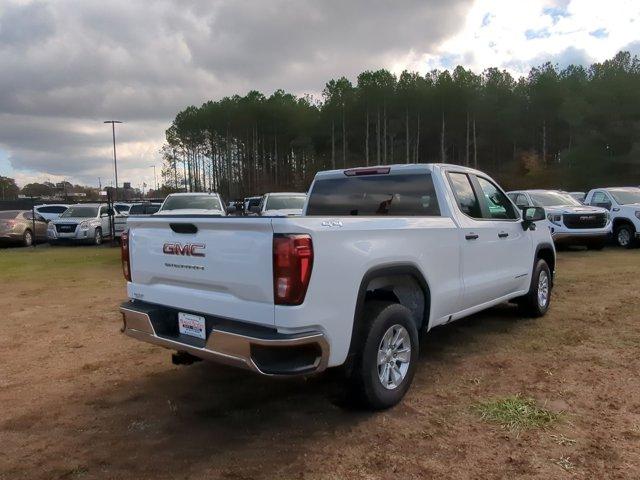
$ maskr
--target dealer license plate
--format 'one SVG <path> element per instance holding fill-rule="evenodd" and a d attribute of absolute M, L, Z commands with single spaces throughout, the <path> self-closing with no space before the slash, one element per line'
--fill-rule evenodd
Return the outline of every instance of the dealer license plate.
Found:
<path fill-rule="evenodd" d="M 206 339 L 205 318 L 202 316 L 181 312 L 178 313 L 179 329 L 180 334 L 184 334 L 203 339 Z"/>

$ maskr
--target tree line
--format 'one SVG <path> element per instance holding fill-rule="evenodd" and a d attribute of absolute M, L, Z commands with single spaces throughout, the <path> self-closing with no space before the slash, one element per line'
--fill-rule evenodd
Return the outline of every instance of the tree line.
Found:
<path fill-rule="evenodd" d="M 319 99 L 309 95 L 297 96 L 279 89 L 267 96 L 257 91 L 206 102 L 199 107 L 189 106 L 178 113 L 166 131 L 166 141 L 161 150 L 163 161 L 161 194 L 179 190 L 220 192 L 227 198 L 285 190 L 305 191 L 317 170 L 371 165 L 422 162 L 444 162 L 477 167 L 490 173 L 511 188 L 537 187 L 583 189 L 605 182 L 640 184 L 640 59 L 623 50 L 608 60 L 588 66 L 572 65 L 562 69 L 550 63 L 532 68 L 526 77 L 515 78 L 507 71 L 492 67 L 479 74 L 460 66 L 452 70 L 435 70 L 423 75 L 405 70 L 398 77 L 385 69 L 363 72 L 353 81 L 344 77 L 328 80 Z M 15 183 L 1 179 L 5 197 L 16 194 Z M 35 194 L 35 184 L 26 189 Z"/>

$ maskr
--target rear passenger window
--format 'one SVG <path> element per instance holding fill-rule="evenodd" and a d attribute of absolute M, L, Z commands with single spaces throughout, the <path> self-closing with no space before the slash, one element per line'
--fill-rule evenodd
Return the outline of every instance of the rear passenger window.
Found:
<path fill-rule="evenodd" d="M 465 173 L 449 173 L 448 175 L 452 189 L 454 193 L 459 209 L 465 214 L 473 218 L 482 218 L 482 214 L 479 203 L 469 178 Z"/>
<path fill-rule="evenodd" d="M 432 179 L 430 173 L 422 174 L 402 174 L 368 175 L 316 180 L 311 191 L 306 214 L 322 216 L 430 216 L 440 216 L 440 211 Z"/>

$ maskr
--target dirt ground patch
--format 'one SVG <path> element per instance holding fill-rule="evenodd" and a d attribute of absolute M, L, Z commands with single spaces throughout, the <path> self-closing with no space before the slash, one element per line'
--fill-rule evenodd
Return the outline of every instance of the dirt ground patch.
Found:
<path fill-rule="evenodd" d="M 270 380 L 241 371 L 203 362 L 187 367 L 173 367 L 168 351 L 121 336 L 117 305 L 126 297 L 116 248 L 47 248 L 35 252 L 0 250 L 0 480 L 38 479 L 201 478 L 248 479 L 261 478 L 348 479 L 400 478 L 477 479 L 527 478 L 640 479 L 640 250 L 561 251 L 550 313 L 540 320 L 523 320 L 512 306 L 506 305 L 432 331 L 422 339 L 420 364 L 411 390 L 399 407 L 377 414 L 350 411 L 337 406 L 327 393 L 333 385 L 329 374 L 306 380 Z M 473 407 L 480 402 L 519 394 L 562 416 L 560 420 L 544 428 L 512 431 L 482 420 Z"/>

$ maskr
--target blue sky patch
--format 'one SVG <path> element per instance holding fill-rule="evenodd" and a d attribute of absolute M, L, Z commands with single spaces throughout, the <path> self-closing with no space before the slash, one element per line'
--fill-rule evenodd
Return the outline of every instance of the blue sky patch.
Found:
<path fill-rule="evenodd" d="M 547 38 L 551 35 L 547 28 L 537 30 L 529 29 L 525 31 L 525 36 L 527 40 L 531 40 L 541 38 Z"/>
<path fill-rule="evenodd" d="M 559 22 L 560 19 L 571 16 L 567 11 L 566 6 L 558 6 L 556 7 L 547 7 L 542 10 L 543 14 L 551 17 L 554 25 Z"/>
<path fill-rule="evenodd" d="M 590 35 L 597 38 L 606 38 L 610 35 L 609 34 L 606 28 L 600 28 L 593 31 L 589 32 L 589 36 Z"/>

